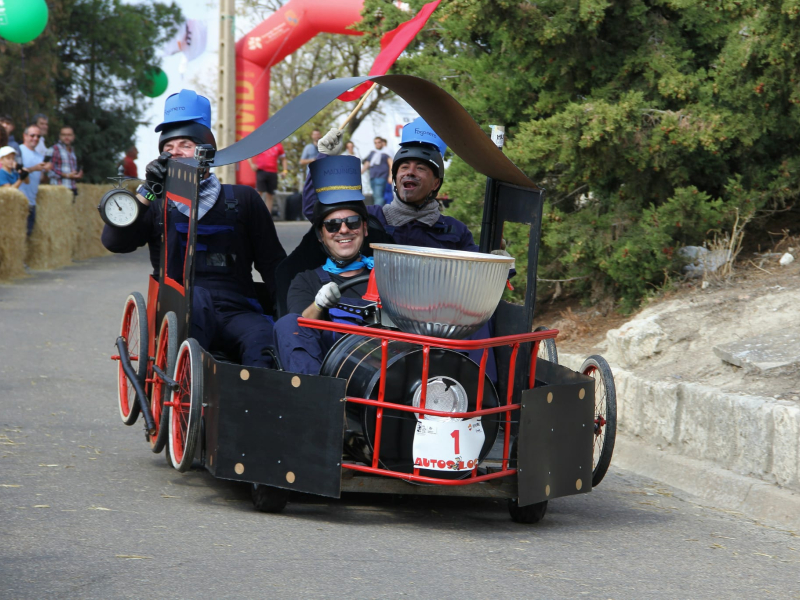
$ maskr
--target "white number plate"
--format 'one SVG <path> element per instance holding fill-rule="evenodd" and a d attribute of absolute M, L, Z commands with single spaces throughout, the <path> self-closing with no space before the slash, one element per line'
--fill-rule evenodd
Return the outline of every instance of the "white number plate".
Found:
<path fill-rule="evenodd" d="M 479 417 L 474 419 L 455 421 L 442 421 L 422 420 L 418 421 L 413 442 L 413 451 L 414 465 L 418 468 L 444 471 L 451 470 L 459 471 L 470 470 L 477 466 L 480 451 L 485 440 L 485 435 Z"/>

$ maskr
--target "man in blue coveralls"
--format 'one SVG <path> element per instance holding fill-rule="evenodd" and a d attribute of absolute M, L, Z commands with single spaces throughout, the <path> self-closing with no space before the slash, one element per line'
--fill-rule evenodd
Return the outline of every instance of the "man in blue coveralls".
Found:
<path fill-rule="evenodd" d="M 344 155 L 327 157 L 310 164 L 310 179 L 313 183 L 317 199 L 313 208 L 312 222 L 318 239 L 328 257 L 325 263 L 319 267 L 299 274 L 293 279 L 288 292 L 287 304 L 289 313 L 275 323 L 276 346 L 284 369 L 294 373 L 317 374 L 325 356 L 335 341 L 336 333 L 298 326 L 298 317 L 362 325 L 360 316 L 335 308 L 343 295 L 348 305 L 356 306 L 365 304 L 361 297 L 366 293 L 367 283 L 362 283 L 340 292 L 339 287 L 350 278 L 369 273 L 373 267 L 373 259 L 362 256 L 361 249 L 367 235 L 367 213 L 361 188 L 360 162 L 357 157 Z"/>
<path fill-rule="evenodd" d="M 262 367 L 274 366 L 270 355 L 273 333 L 272 318 L 267 316 L 257 300 L 251 271 L 254 265 L 261 275 L 270 295 L 274 295 L 274 273 L 276 267 L 286 256 L 269 213 L 257 192 L 248 186 L 221 184 L 215 175 L 206 172 L 200 181 L 192 320 L 189 333 L 205 350 L 222 352 L 243 365 Z M 158 275 L 165 212 L 169 226 L 166 238 L 169 259 L 166 276 L 178 282 L 183 282 L 183 264 L 189 227 L 189 207 L 161 198 L 169 157 L 193 157 L 197 144 L 209 144 L 216 148 L 216 142 L 210 128 L 210 104 L 208 99 L 188 89 L 166 99 L 164 121 L 155 128 L 161 132 L 159 143 L 160 156 L 146 166 L 146 184 L 137 189 L 137 199 L 141 204 L 138 218 L 130 227 L 120 228 L 105 225 L 102 235 L 103 245 L 112 252 L 127 253 L 148 243 L 154 276 Z"/>

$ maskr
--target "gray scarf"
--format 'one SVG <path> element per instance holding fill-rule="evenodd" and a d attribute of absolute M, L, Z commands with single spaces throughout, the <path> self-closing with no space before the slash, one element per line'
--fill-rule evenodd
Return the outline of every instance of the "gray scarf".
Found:
<path fill-rule="evenodd" d="M 433 226 L 438 220 L 441 215 L 439 208 L 439 202 L 435 199 L 431 199 L 419 206 L 405 203 L 396 198 L 392 203 L 383 207 L 383 213 L 389 226 L 395 227 L 399 227 L 415 220 L 419 221 L 429 226 Z"/>

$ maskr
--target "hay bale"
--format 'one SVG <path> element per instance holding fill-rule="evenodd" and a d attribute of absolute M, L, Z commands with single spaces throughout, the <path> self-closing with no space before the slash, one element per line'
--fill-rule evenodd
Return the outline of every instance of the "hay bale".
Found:
<path fill-rule="evenodd" d="M 104 224 L 97 208 L 104 194 L 111 189 L 113 185 L 78 184 L 78 193 L 74 207 L 77 235 L 76 243 L 72 257 L 75 261 L 110 254 L 102 245 L 101 236 Z"/>
<path fill-rule="evenodd" d="M 26 250 L 26 232 L 28 212 L 28 200 L 22 192 L 11 188 L 0 188 L 0 240 L 0 281 L 4 281 L 25 276 L 24 265 Z"/>
<path fill-rule="evenodd" d="M 71 264 L 73 252 L 76 244 L 76 225 L 72 192 L 63 186 L 43 185 L 39 187 L 37 198 L 37 211 L 34 229 L 28 241 L 27 264 L 31 269 L 55 269 Z"/>

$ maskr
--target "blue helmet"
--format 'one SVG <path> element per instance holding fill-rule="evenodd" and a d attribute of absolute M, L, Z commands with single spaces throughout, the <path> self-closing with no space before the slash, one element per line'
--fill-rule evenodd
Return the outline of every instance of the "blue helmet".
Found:
<path fill-rule="evenodd" d="M 445 154 L 447 147 L 445 143 L 431 127 L 420 116 L 403 127 L 400 145 L 402 147 L 407 145 L 424 143 L 436 146 L 442 156 Z"/>
<path fill-rule="evenodd" d="M 191 139 L 198 144 L 209 144 L 216 148 L 216 142 L 211 129 L 211 117 L 210 102 L 206 97 L 202 96 L 191 90 L 183 89 L 178 93 L 170 95 L 165 102 L 164 121 L 155 128 L 156 132 L 162 132 L 159 141 L 159 152 L 163 150 L 165 143 L 171 139 L 182 137 Z"/>

